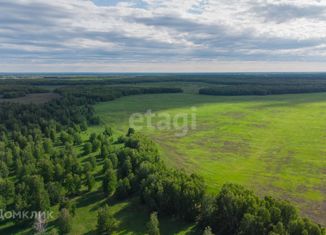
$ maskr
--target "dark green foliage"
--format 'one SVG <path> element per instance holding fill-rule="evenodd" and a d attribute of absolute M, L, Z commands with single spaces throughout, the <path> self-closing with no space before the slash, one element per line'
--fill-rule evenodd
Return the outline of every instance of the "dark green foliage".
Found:
<path fill-rule="evenodd" d="M 151 213 L 149 222 L 148 222 L 147 226 L 148 234 L 151 235 L 160 235 L 159 225 L 159 221 L 158 219 L 157 214 L 158 213 L 154 212 L 152 213 Z"/>
<path fill-rule="evenodd" d="M 18 195 L 22 196 L 21 200 L 23 200 L 21 204 L 25 206 L 24 207 L 20 209 L 24 209 L 30 211 L 45 211 L 49 209 L 50 207 L 50 200 L 49 195 L 45 187 L 44 182 L 42 177 L 37 175 L 31 176 L 32 175 L 27 175 L 23 180 L 23 182 L 17 185 L 16 190 Z"/>
<path fill-rule="evenodd" d="M 135 131 L 133 128 L 129 128 L 127 134 L 128 138 L 129 137 L 136 132 Z"/>
<path fill-rule="evenodd" d="M 130 182 L 128 178 L 123 178 L 125 179 L 120 179 L 118 182 L 116 192 L 116 197 L 119 199 L 124 199 L 128 197 L 131 193 L 131 186 Z"/>
<path fill-rule="evenodd" d="M 63 234 L 67 234 L 71 231 L 72 227 L 72 218 L 70 214 L 68 209 L 64 208 L 62 209 L 61 210 L 58 219 L 58 223 L 59 229 L 62 235 Z"/>
<path fill-rule="evenodd" d="M 94 152 L 98 151 L 101 145 L 101 144 L 100 140 L 96 139 L 95 139 L 92 144 L 92 151 Z"/>
<path fill-rule="evenodd" d="M 87 173 L 86 176 L 86 184 L 89 192 L 90 191 L 94 188 L 96 182 L 94 177 L 91 173 Z"/>
<path fill-rule="evenodd" d="M 258 95 L 263 96 L 265 95 L 286 94 L 308 93 L 321 92 L 326 92 L 326 84 L 322 86 L 313 84 L 293 84 L 274 84 L 270 85 L 260 84 L 255 84 L 245 85 L 247 84 L 239 85 L 233 85 L 218 87 L 201 88 L 199 91 L 199 94 L 209 95 L 228 96 Z"/>
<path fill-rule="evenodd" d="M 80 176 L 76 174 L 71 174 L 71 173 L 67 175 L 65 182 L 65 186 L 67 190 L 68 194 L 73 195 L 78 195 L 80 193 L 81 185 L 82 187 L 82 182 Z"/>
<path fill-rule="evenodd" d="M 117 221 L 113 216 L 113 215 L 108 206 L 109 205 L 105 205 L 104 208 L 100 209 L 98 213 L 97 232 L 97 234 L 109 235 L 113 233 L 116 230 L 117 226 Z"/>
<path fill-rule="evenodd" d="M 203 233 L 203 235 L 214 235 L 211 228 L 209 227 L 210 226 L 206 227 Z"/>
<path fill-rule="evenodd" d="M 0 196 L 2 200 L 2 203 L 6 204 L 5 205 L 14 197 L 15 193 L 15 187 L 13 182 L 7 179 L 1 179 L 0 177 Z"/>
<path fill-rule="evenodd" d="M 146 87 L 145 88 L 139 87 L 114 87 L 114 88 L 107 86 L 77 86 L 73 87 L 64 87 L 58 89 L 55 91 L 63 95 L 68 94 L 72 94 L 75 96 L 84 98 L 90 103 L 109 101 L 125 96 L 144 94 L 148 94 L 171 93 L 183 93 L 182 89 L 178 88 L 174 88 L 152 87 L 154 88 Z"/>
<path fill-rule="evenodd" d="M 111 137 L 113 134 L 112 128 L 111 128 L 107 126 L 106 125 L 104 132 L 102 133 L 108 137 Z"/>
<path fill-rule="evenodd" d="M 40 174 L 43 178 L 45 183 L 52 181 L 54 178 L 55 173 L 55 169 L 53 164 L 51 160 L 49 159 L 43 159 L 38 162 L 39 175 Z"/>
<path fill-rule="evenodd" d="M 116 172 L 112 169 L 110 169 L 105 173 L 102 184 L 103 192 L 108 196 L 109 196 L 113 195 L 116 189 L 117 185 L 117 177 Z"/>
<path fill-rule="evenodd" d="M 9 170 L 6 163 L 4 161 L 0 161 L 0 178 L 7 178 L 9 174 Z"/>
<path fill-rule="evenodd" d="M 1 210 L 5 211 L 6 209 L 6 203 L 5 199 L 1 196 L 0 197 L 0 210 Z"/>
<path fill-rule="evenodd" d="M 90 142 L 86 142 L 84 145 L 83 150 L 84 148 L 84 154 L 86 155 L 91 153 L 92 151 L 92 144 Z"/>
<path fill-rule="evenodd" d="M 89 158 L 89 161 L 93 169 L 96 167 L 97 163 L 96 157 L 94 156 L 93 156 Z"/>
<path fill-rule="evenodd" d="M 74 141 L 73 137 L 69 134 L 66 132 L 62 132 L 60 135 L 60 141 L 61 141 L 63 145 L 67 143 L 68 143 L 72 144 Z"/>
<path fill-rule="evenodd" d="M 76 204 L 70 200 L 68 200 L 70 199 L 65 197 L 61 199 L 59 203 L 59 209 L 60 211 L 65 208 L 66 209 L 68 210 L 70 215 L 75 216 L 76 206 Z"/>
<path fill-rule="evenodd" d="M 49 182 L 47 186 L 47 190 L 49 194 L 50 200 L 52 205 L 54 205 L 63 200 L 65 196 L 65 191 L 63 186 L 58 182 Z"/>
<path fill-rule="evenodd" d="M 204 193 L 205 187 L 202 179 L 194 175 L 188 176 L 182 172 L 164 170 L 159 172 L 153 173 L 148 176 L 147 179 L 143 180 L 141 186 L 141 195 L 143 202 L 147 204 L 152 210 L 156 210 L 171 215 L 177 215 L 191 221 L 195 220 L 199 213 Z"/>
<path fill-rule="evenodd" d="M 210 209 L 205 209 L 205 212 L 201 214 L 200 223 L 203 226 L 210 226 L 216 234 L 226 235 L 235 234 L 259 234 L 263 235 L 278 234 L 323 234 L 322 228 L 308 220 L 300 218 L 295 208 L 285 201 L 282 201 L 267 197 L 263 199 L 259 199 L 252 191 L 247 190 L 241 186 L 232 184 L 227 184 L 222 187 L 220 192 L 215 199 L 215 201 L 205 201 L 204 203 L 212 204 L 203 206 Z"/>
<path fill-rule="evenodd" d="M 115 169 L 113 167 L 112 161 L 110 159 L 106 158 L 104 161 L 102 171 L 104 173 L 111 169 Z"/>
<path fill-rule="evenodd" d="M 85 163 L 83 167 L 83 171 L 86 175 L 87 174 L 93 170 L 93 166 L 92 165 L 89 161 Z"/>

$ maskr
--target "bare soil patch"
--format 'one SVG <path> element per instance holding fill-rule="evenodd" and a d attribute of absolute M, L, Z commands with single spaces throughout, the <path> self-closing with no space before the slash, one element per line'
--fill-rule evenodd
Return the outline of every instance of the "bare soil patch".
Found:
<path fill-rule="evenodd" d="M 60 95 L 55 93 L 35 93 L 33 94 L 27 94 L 26 96 L 17 98 L 8 99 L 0 98 L 0 102 L 8 102 L 24 104 L 31 104 L 29 103 L 37 104 L 41 104 L 46 103 L 54 99 L 56 99 L 60 98 Z"/>

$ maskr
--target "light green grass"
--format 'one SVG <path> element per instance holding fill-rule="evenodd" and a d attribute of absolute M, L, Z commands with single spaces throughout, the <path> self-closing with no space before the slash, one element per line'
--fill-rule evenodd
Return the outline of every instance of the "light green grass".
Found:
<path fill-rule="evenodd" d="M 196 172 L 205 178 L 210 192 L 216 193 L 222 184 L 227 182 L 240 183 L 254 190 L 261 195 L 270 195 L 291 200 L 299 207 L 303 214 L 323 224 L 326 219 L 326 200 L 325 196 L 326 190 L 326 93 L 313 94 L 287 95 L 260 97 L 224 97 L 204 96 L 192 94 L 167 94 L 132 96 L 96 105 L 96 110 L 106 125 L 110 125 L 119 133 L 124 133 L 128 127 L 130 114 L 137 112 L 145 112 L 150 109 L 154 112 L 161 113 L 165 112 L 173 116 L 182 113 L 191 113 L 190 107 L 197 107 L 197 129 L 189 131 L 185 137 L 177 137 L 174 130 L 158 130 L 154 128 L 144 128 L 140 130 L 152 138 L 159 144 L 164 160 L 171 166 L 184 168 L 190 172 Z"/>

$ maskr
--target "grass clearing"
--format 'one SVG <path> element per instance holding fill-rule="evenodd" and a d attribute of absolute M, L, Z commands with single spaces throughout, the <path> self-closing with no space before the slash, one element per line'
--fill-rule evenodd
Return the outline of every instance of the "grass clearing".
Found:
<path fill-rule="evenodd" d="M 261 195 L 269 195 L 290 200 L 299 207 L 302 213 L 320 223 L 325 224 L 326 216 L 326 94 L 322 93 L 310 94 L 288 95 L 257 97 L 224 97 L 204 96 L 192 94 L 169 94 L 145 95 L 125 97 L 114 101 L 97 104 L 95 109 L 105 123 L 111 126 L 120 133 L 125 133 L 128 127 L 130 115 L 136 112 L 143 113 L 150 109 L 154 112 L 160 113 L 167 112 L 172 116 L 182 113 L 189 113 L 191 107 L 195 106 L 197 110 L 197 129 L 189 131 L 185 137 L 177 137 L 174 130 L 160 130 L 145 127 L 141 130 L 155 140 L 159 145 L 163 158 L 170 166 L 184 168 L 190 172 L 195 172 L 203 176 L 209 186 L 209 191 L 213 193 L 217 191 L 223 183 L 230 182 L 242 184 L 253 189 Z"/>

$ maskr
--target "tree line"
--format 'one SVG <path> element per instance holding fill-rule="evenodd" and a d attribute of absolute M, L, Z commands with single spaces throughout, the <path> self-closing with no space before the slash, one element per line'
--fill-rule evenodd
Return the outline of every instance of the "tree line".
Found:
<path fill-rule="evenodd" d="M 82 97 L 86 99 L 90 103 L 109 101 L 125 96 L 145 94 L 173 93 L 181 93 L 184 91 L 180 88 L 158 87 L 121 87 L 99 86 L 72 86 L 66 87 L 56 89 L 55 91 L 60 94 L 64 95 L 68 94 L 73 95 L 77 97 Z"/>
<path fill-rule="evenodd" d="M 326 84 L 277 84 L 269 85 L 251 84 L 249 85 L 246 84 L 242 85 L 231 85 L 216 87 L 211 87 L 203 88 L 199 89 L 199 94 L 205 95 L 228 96 L 237 96 L 256 95 L 263 96 L 267 95 L 288 94 L 311 93 L 322 92 L 326 92 Z"/>

